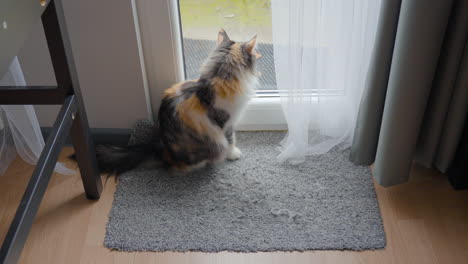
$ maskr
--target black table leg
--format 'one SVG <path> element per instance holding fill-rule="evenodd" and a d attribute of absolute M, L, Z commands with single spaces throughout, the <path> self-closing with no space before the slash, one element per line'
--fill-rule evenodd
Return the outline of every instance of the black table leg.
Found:
<path fill-rule="evenodd" d="M 94 145 L 89 130 L 88 122 L 83 101 L 78 77 L 66 24 L 63 10 L 62 1 L 51 1 L 42 15 L 42 20 L 54 70 L 59 89 L 63 89 L 70 94 L 74 94 L 76 98 L 77 113 L 74 119 L 71 131 L 72 142 L 76 152 L 76 156 L 80 171 L 86 195 L 88 199 L 99 199 L 102 188 L 102 183 L 98 172 Z"/>
<path fill-rule="evenodd" d="M 74 118 L 71 133 L 72 142 L 74 147 L 78 164 L 87 198 L 90 199 L 99 199 L 102 189 L 102 182 L 98 170 L 94 145 L 86 119 L 86 115 L 84 111 L 80 112 L 79 110 Z"/>
<path fill-rule="evenodd" d="M 16 263 L 20 256 L 23 247 L 37 212 L 56 164 L 59 155 L 72 125 L 72 116 L 76 111 L 76 103 L 74 95 L 67 98 L 58 115 L 53 127 L 52 133 L 47 139 L 46 144 L 40 156 L 36 166 L 11 224 L 0 251 L 0 263 L 5 264 Z"/>

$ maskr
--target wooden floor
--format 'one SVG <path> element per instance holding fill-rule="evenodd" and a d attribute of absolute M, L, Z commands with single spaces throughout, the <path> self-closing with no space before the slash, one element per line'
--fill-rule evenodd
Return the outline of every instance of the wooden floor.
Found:
<path fill-rule="evenodd" d="M 82 185 L 78 175 L 70 176 L 54 174 L 47 191 L 20 260 L 20 263 L 100 263 L 235 263 L 444 263 L 468 263 L 468 191 L 453 191 L 444 176 L 423 168 L 414 166 L 410 183 L 386 189 L 376 186 L 380 206 L 387 236 L 387 247 L 383 250 L 358 252 L 348 251 L 325 251 L 262 253 L 234 253 L 224 252 L 215 254 L 197 253 L 160 253 L 142 252 L 134 253 L 111 251 L 103 247 L 107 216 L 111 206 L 116 184 L 112 178 L 105 185 L 102 197 L 99 201 L 89 201 L 84 197 Z M 33 168 L 18 158 L 10 167 L 6 174 L 0 177 L 0 240 L 2 242 Z M 71 167 L 76 166 L 63 158 L 73 150 L 67 147 L 62 154 L 61 160 Z"/>

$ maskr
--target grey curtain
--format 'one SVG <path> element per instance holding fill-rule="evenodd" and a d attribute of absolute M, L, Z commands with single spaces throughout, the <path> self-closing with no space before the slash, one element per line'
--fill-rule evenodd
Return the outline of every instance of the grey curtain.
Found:
<path fill-rule="evenodd" d="M 467 45 L 468 25 L 468 0 L 383 0 L 381 7 L 376 41 L 361 103 L 350 156 L 350 160 L 358 164 L 369 165 L 374 163 L 374 177 L 380 185 L 387 186 L 403 183 L 408 180 L 411 167 L 414 160 L 428 167 L 434 167 L 443 172 L 447 170 L 455 154 L 461 136 L 468 107 L 468 49 Z"/>

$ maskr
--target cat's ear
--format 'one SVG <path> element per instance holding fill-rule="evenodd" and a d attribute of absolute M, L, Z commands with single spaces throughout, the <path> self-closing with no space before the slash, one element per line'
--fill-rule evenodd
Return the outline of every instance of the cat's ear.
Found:
<path fill-rule="evenodd" d="M 245 48 L 248 53 L 252 55 L 256 55 L 254 53 L 254 51 L 256 44 L 257 39 L 257 35 L 255 35 L 252 39 L 245 43 Z"/>
<path fill-rule="evenodd" d="M 218 45 L 223 42 L 228 41 L 230 41 L 230 38 L 229 37 L 223 28 L 221 28 L 218 33 L 217 42 Z"/>

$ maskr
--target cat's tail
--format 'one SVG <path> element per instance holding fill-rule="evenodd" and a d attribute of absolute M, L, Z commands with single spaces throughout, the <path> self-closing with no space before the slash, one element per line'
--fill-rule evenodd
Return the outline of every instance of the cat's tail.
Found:
<path fill-rule="evenodd" d="M 159 156 L 158 153 L 161 149 L 161 148 L 152 144 L 143 144 L 139 145 L 125 146 L 103 145 L 96 145 L 96 156 L 99 169 L 101 173 L 105 173 L 118 175 L 124 172 L 128 171 L 137 167 L 144 161 L 152 157 L 156 158 Z M 76 160 L 75 153 L 69 158 Z"/>

